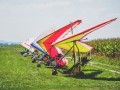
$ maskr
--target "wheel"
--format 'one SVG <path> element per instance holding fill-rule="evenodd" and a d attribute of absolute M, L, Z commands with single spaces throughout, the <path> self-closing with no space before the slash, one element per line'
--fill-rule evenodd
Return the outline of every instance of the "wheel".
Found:
<path fill-rule="evenodd" d="M 37 64 L 37 67 L 41 67 L 41 64 Z"/>

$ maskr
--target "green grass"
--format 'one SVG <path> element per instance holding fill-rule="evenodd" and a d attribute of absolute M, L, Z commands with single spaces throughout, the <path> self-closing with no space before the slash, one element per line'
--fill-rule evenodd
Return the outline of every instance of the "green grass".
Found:
<path fill-rule="evenodd" d="M 24 57 L 20 55 L 19 51 L 23 49 L 23 48 L 17 45 L 15 46 L 6 46 L 0 47 L 0 90 L 119 90 L 120 88 L 120 74 L 114 73 L 103 69 L 97 68 L 95 68 L 96 64 L 86 66 L 86 67 L 84 70 L 85 76 L 80 78 L 67 75 L 65 75 L 58 73 L 58 75 L 54 76 L 52 76 L 52 68 L 45 68 L 43 64 L 41 68 L 37 68 L 36 65 L 36 63 L 33 64 L 30 57 Z M 118 66 L 116 67 L 112 65 L 102 64 L 97 64 L 97 66 L 104 67 L 108 69 L 116 70 L 120 71 L 119 69 L 120 67 Z M 102 62 L 97 62 L 100 60 L 96 60 L 99 58 L 94 58 L 93 62 L 100 63 Z M 69 61 L 70 64 L 68 65 L 70 65 L 74 62 Z"/>

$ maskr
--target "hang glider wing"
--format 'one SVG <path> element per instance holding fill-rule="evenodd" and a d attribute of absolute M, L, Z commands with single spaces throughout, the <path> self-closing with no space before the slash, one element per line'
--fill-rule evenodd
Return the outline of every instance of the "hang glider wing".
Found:
<path fill-rule="evenodd" d="M 38 40 L 38 36 L 31 44 L 32 47 L 33 45 L 33 47 L 46 55 L 47 54 L 40 46 L 36 41 Z M 41 36 L 41 35 L 40 34 L 40 36 Z"/>
<path fill-rule="evenodd" d="M 67 45 L 69 46 L 70 45 L 71 46 L 74 41 L 79 41 L 80 40 L 87 35 L 92 32 L 108 24 L 109 24 L 117 19 L 118 18 L 113 18 L 115 19 L 112 19 L 108 21 L 104 22 L 93 27 L 88 29 L 76 34 L 76 35 L 71 36 L 67 38 L 57 42 L 55 42 L 52 44 L 60 48 L 63 48 L 62 44 L 63 45 L 64 45 L 67 49 Z M 66 45 L 66 46 L 65 46 L 65 45 Z"/>
<path fill-rule="evenodd" d="M 72 52 L 74 47 L 74 51 L 77 52 L 81 52 L 84 53 L 89 52 L 94 48 L 92 46 L 88 45 L 85 43 L 78 41 L 77 41 L 74 43 L 72 42 L 60 44 L 57 44 L 54 46 L 67 50 L 73 49 L 71 50 Z M 80 51 L 78 51 L 78 50 L 79 50 Z"/>
<path fill-rule="evenodd" d="M 34 42 L 30 45 L 32 46 L 38 50 L 46 55 L 47 53 L 35 42 Z"/>
<path fill-rule="evenodd" d="M 34 38 L 30 38 L 29 40 L 25 41 L 22 43 L 21 44 L 21 45 L 32 52 L 34 52 L 35 49 L 32 45 L 31 47 L 31 43 L 34 41 Z"/>
<path fill-rule="evenodd" d="M 69 24 L 65 26 L 64 27 L 59 29 L 59 30 L 52 32 L 54 33 L 49 33 L 48 35 L 41 38 L 39 38 L 39 40 L 37 42 L 48 54 L 52 57 L 56 56 L 58 53 L 57 49 L 53 46 L 51 44 L 57 40 L 58 39 L 63 38 L 69 31 L 70 33 L 71 27 L 74 28 L 81 23 L 81 20 L 78 20 L 76 21 L 71 24 Z"/>

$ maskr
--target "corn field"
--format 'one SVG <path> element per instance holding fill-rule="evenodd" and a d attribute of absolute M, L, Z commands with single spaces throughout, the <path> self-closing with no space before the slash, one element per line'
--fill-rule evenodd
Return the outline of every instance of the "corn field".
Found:
<path fill-rule="evenodd" d="M 100 56 L 106 56 L 111 59 L 120 60 L 120 38 L 114 38 L 110 39 L 105 39 L 93 40 L 87 43 L 89 43 L 92 47 L 93 45 L 94 49 L 93 53 Z"/>

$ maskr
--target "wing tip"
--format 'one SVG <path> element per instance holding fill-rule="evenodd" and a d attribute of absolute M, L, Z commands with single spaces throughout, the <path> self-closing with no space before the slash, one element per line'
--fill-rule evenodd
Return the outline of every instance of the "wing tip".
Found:
<path fill-rule="evenodd" d="M 112 19 L 112 21 L 114 21 L 118 19 L 119 18 L 116 18 Z"/>

